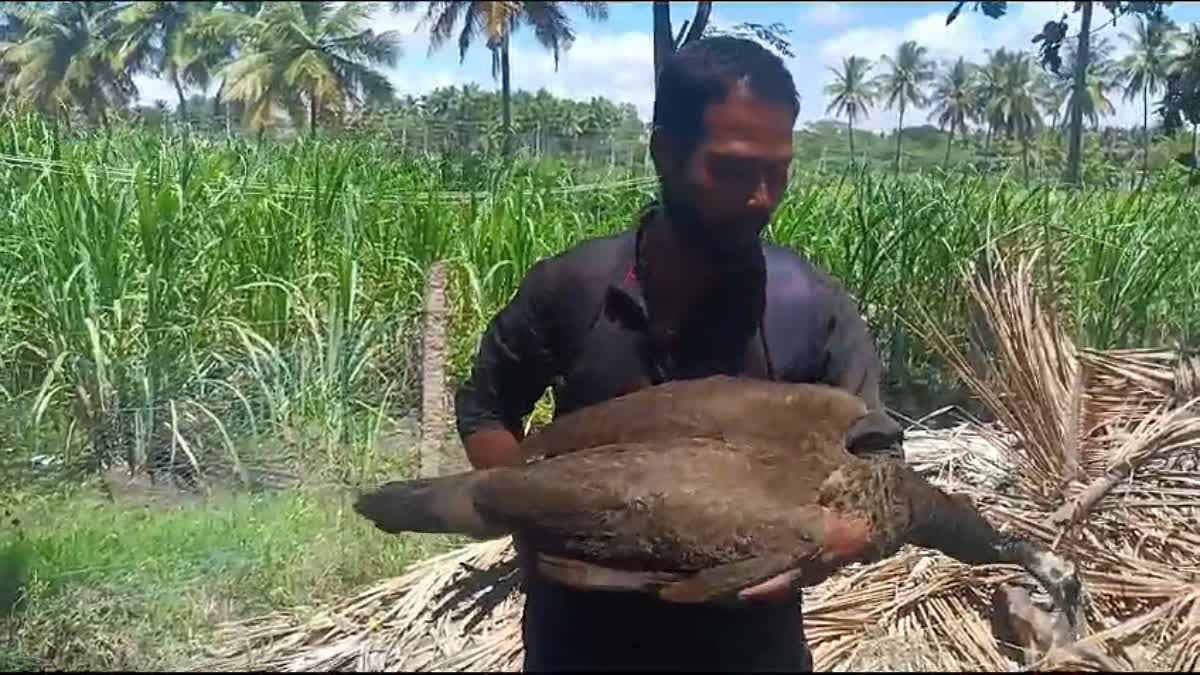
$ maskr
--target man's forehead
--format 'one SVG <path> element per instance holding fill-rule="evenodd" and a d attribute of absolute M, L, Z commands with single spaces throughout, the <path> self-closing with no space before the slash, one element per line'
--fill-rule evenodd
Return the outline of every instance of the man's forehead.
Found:
<path fill-rule="evenodd" d="M 710 154 L 725 155 L 732 157 L 761 158 L 764 154 L 790 158 L 791 150 L 793 119 L 792 112 L 787 106 L 756 98 L 745 91 L 734 92 L 722 102 L 712 104 L 706 109 L 704 117 L 707 134 L 707 150 Z"/>
<path fill-rule="evenodd" d="M 732 138 L 721 140 L 716 140 L 705 149 L 709 160 L 755 161 L 790 161 L 793 157 L 793 149 L 790 141 L 784 144 L 774 143 L 765 144 L 747 139 Z"/>

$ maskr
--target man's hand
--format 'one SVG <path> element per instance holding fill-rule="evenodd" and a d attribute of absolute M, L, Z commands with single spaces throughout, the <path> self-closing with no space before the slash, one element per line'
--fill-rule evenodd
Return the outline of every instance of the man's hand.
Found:
<path fill-rule="evenodd" d="M 791 570 L 755 586 L 739 591 L 739 600 L 758 603 L 783 603 L 795 600 L 798 590 L 799 570 Z"/>
<path fill-rule="evenodd" d="M 882 410 L 872 410 L 855 424 L 847 435 L 846 440 L 847 449 L 853 454 L 867 456 L 891 456 L 899 459 L 903 458 L 901 446 L 904 436 L 903 428 Z"/>
<path fill-rule="evenodd" d="M 502 428 L 487 428 L 479 431 L 467 438 L 464 442 L 466 453 L 471 464 L 475 469 L 479 470 L 503 466 L 515 466 L 521 464 L 523 458 L 519 442 L 513 434 Z"/>

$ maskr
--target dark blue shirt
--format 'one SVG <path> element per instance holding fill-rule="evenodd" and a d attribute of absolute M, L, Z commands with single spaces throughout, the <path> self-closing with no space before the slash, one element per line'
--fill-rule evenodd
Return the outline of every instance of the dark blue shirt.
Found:
<path fill-rule="evenodd" d="M 645 271 L 638 254 L 641 233 L 663 215 L 654 205 L 644 211 L 636 228 L 620 234 L 589 240 L 532 266 L 512 301 L 491 322 L 484 333 L 473 370 L 456 395 L 457 429 L 464 438 L 489 426 L 503 426 L 520 439 L 522 422 L 548 387 L 553 387 L 556 416 L 662 381 L 721 373 L 838 386 L 857 394 L 874 410 L 882 411 L 879 389 L 880 366 L 873 343 L 854 302 L 837 282 L 789 249 L 764 244 L 758 268 L 706 300 L 705 307 L 668 350 L 652 341 L 639 271 Z M 520 544 L 524 574 L 526 665 L 527 670 L 609 669 L 810 670 L 812 661 L 805 643 L 799 604 L 731 608 L 670 605 L 644 596 L 580 591 L 552 585 L 536 577 Z"/>
<path fill-rule="evenodd" d="M 638 233 L 660 214 L 653 206 L 645 211 L 637 228 L 616 235 L 588 240 L 532 266 L 513 299 L 494 317 L 484 333 L 472 371 L 456 395 L 457 428 L 462 438 L 490 425 L 500 425 L 519 435 L 522 422 L 548 387 L 553 389 L 556 416 L 662 380 L 721 373 L 753 376 L 797 382 L 819 382 L 841 387 L 863 398 L 871 409 L 882 410 L 879 361 L 873 341 L 854 301 L 836 281 L 791 250 L 764 243 L 765 283 L 710 300 L 698 326 L 686 333 L 674 353 L 660 353 L 650 339 L 644 299 L 636 271 Z"/>

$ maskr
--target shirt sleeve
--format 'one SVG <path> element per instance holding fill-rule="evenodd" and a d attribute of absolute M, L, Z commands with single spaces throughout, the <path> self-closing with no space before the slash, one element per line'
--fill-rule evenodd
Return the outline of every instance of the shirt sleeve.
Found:
<path fill-rule="evenodd" d="M 863 399 L 871 410 L 883 408 L 880 390 L 881 364 L 872 338 L 855 302 L 843 290 L 834 294 L 831 299 L 826 328 L 824 350 L 824 382 L 847 390 Z"/>
<path fill-rule="evenodd" d="M 834 294 L 827 329 L 824 353 L 824 383 L 845 389 L 862 399 L 870 412 L 850 432 L 846 445 L 853 451 L 877 451 L 896 447 L 904 440 L 903 428 L 888 414 L 881 395 L 881 363 L 866 323 L 859 312 L 856 304 L 845 291 Z"/>
<path fill-rule="evenodd" d="M 464 440 L 480 430 L 503 427 L 520 440 L 523 420 L 530 413 L 551 382 L 554 374 L 554 310 L 552 306 L 554 291 L 552 261 L 546 260 L 537 263 L 530 269 L 512 300 L 491 320 L 483 335 L 468 377 L 458 389 L 455 400 L 456 424 L 459 435 Z"/>

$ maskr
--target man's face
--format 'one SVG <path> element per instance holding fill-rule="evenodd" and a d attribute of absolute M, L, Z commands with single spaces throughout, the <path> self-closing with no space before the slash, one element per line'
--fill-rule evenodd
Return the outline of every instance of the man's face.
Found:
<path fill-rule="evenodd" d="M 759 235 L 768 223 L 780 201 L 787 182 L 792 155 L 793 114 L 787 106 L 757 100 L 742 87 L 735 87 L 725 101 L 708 106 L 705 115 L 706 132 L 701 142 L 684 162 L 670 161 L 671 150 L 662 165 L 664 195 L 669 207 L 701 230 L 695 233 L 720 252 L 736 258 L 757 245 Z"/>

